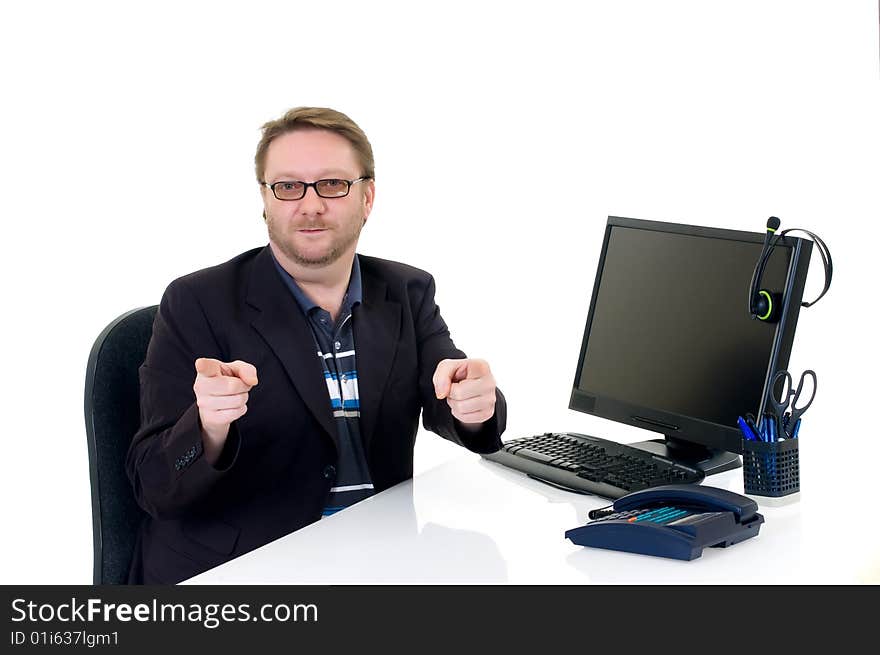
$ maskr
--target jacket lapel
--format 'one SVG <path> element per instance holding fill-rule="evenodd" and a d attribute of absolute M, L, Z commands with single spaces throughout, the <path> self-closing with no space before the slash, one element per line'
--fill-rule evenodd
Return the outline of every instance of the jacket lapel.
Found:
<path fill-rule="evenodd" d="M 368 448 L 376 427 L 381 402 L 397 349 L 401 328 L 401 307 L 399 303 L 386 299 L 387 285 L 382 279 L 374 276 L 362 266 L 363 295 L 361 304 L 353 309 L 353 323 L 360 407 L 360 424 L 364 445 Z"/>
<path fill-rule="evenodd" d="M 337 442 L 338 437 L 322 369 L 312 333 L 305 317 L 278 274 L 268 246 L 256 258 L 247 291 L 246 302 L 258 311 L 252 319 L 252 325 L 267 343 L 281 362 L 287 374 L 306 405 L 333 441 Z"/>

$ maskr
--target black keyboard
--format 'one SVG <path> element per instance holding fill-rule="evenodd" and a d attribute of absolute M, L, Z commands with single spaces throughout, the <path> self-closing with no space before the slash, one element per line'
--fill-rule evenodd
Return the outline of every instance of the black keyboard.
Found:
<path fill-rule="evenodd" d="M 632 446 L 576 433 L 546 433 L 506 442 L 498 452 L 483 456 L 490 461 L 494 461 L 556 486 L 615 499 L 632 492 L 651 487 L 668 484 L 700 483 L 705 477 L 702 471 L 673 462 L 666 458 Z"/>

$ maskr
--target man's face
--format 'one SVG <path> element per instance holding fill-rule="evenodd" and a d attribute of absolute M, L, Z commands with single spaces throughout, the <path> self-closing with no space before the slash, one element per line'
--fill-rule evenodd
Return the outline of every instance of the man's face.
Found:
<path fill-rule="evenodd" d="M 300 266 L 318 268 L 332 264 L 345 254 L 354 252 L 361 229 L 372 208 L 374 189 L 372 180 L 366 180 L 351 186 L 348 196 L 337 198 L 320 198 L 313 187 L 309 187 L 303 199 L 292 201 L 278 200 L 269 188 L 261 187 L 270 242 L 288 258 Z M 296 181 L 312 182 L 322 179 L 335 178 L 347 180 L 357 179 L 362 173 L 353 149 L 349 142 L 341 136 L 329 131 L 309 129 L 284 134 L 271 142 L 266 154 L 265 181 L 270 184 L 281 181 Z"/>

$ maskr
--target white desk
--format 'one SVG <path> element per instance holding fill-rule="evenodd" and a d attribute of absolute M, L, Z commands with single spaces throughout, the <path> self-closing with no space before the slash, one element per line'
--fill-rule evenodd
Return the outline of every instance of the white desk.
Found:
<path fill-rule="evenodd" d="M 870 515 L 870 500 L 846 503 L 839 490 L 823 492 L 810 470 L 827 470 L 829 463 L 801 457 L 802 491 L 796 500 L 780 505 L 774 499 L 756 498 L 766 520 L 758 536 L 726 549 L 705 548 L 702 557 L 689 562 L 576 546 L 563 537 L 565 530 L 586 523 L 588 511 L 611 503 L 605 499 L 568 493 L 529 479 L 525 475 L 466 452 L 462 456 L 358 504 L 185 582 L 189 584 L 450 584 L 731 583 L 859 583 L 880 581 L 880 552 L 876 519 Z M 742 468 L 709 477 L 705 483 L 742 493 Z"/>

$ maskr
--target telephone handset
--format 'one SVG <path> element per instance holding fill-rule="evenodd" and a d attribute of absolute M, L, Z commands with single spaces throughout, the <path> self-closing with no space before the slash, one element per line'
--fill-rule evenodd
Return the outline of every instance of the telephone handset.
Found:
<path fill-rule="evenodd" d="M 631 493 L 616 500 L 613 505 L 613 513 L 589 522 L 585 525 L 566 531 L 565 536 L 577 545 L 596 547 L 687 560 L 701 557 L 703 547 L 726 547 L 757 535 L 764 520 L 754 500 L 727 490 L 714 487 L 687 484 L 659 486 Z"/>

